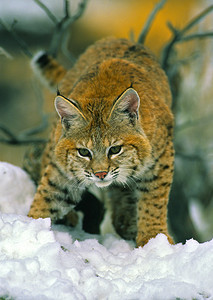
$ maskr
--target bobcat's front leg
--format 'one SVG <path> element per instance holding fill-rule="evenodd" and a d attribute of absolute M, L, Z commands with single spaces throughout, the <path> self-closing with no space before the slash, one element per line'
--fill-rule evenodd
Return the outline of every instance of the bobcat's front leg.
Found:
<path fill-rule="evenodd" d="M 141 193 L 140 198 L 138 202 L 137 209 L 137 235 L 136 240 L 137 246 L 143 246 L 148 242 L 150 238 L 154 238 L 158 233 L 163 233 L 167 236 L 170 243 L 174 243 L 168 232 L 167 221 L 167 207 L 169 196 L 169 194 L 173 176 L 173 166 L 174 154 L 172 142 L 168 142 L 164 152 L 156 161 L 153 167 L 152 175 L 148 174 L 145 179 L 138 184 L 138 189 Z"/>
<path fill-rule="evenodd" d="M 39 218 L 45 218 L 50 217 L 53 221 L 61 218 L 65 215 L 73 208 L 75 204 L 70 192 L 67 187 L 67 183 L 68 179 L 63 175 L 58 167 L 54 164 L 50 163 L 46 168 L 44 173 L 42 177 L 29 212 L 28 216 L 36 219 Z"/>
<path fill-rule="evenodd" d="M 146 244 L 150 239 L 155 237 L 159 233 L 163 233 L 167 236 L 170 243 L 174 243 L 168 232 L 167 223 L 167 202 L 169 191 L 167 192 L 165 191 L 162 195 L 156 196 L 147 195 L 146 197 L 143 193 L 143 197 L 139 200 L 138 205 L 137 236 L 136 239 L 137 246 L 142 246 Z M 153 197 L 156 199 L 153 201 Z"/>

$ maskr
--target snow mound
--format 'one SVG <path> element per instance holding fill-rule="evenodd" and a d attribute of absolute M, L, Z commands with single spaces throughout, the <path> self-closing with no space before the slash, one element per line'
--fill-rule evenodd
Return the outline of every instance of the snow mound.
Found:
<path fill-rule="evenodd" d="M 19 168 L 6 163 L 0 163 L 0 223 L 0 299 L 31 300 L 100 300 L 134 300 L 138 299 L 145 300 L 209 299 L 213 300 L 213 240 L 200 244 L 194 240 L 189 240 L 184 244 L 170 245 L 163 234 L 159 234 L 155 239 L 151 239 L 143 248 L 134 248 L 133 243 L 125 241 L 111 234 L 102 236 L 86 234 L 82 231 L 80 222 L 76 228 L 71 230 L 63 226 L 51 226 L 51 219 L 40 219 L 34 220 L 23 215 L 27 213 L 35 191 L 34 186 L 25 172 Z"/>
<path fill-rule="evenodd" d="M 141 299 L 145 300 L 158 299 L 213 299 L 213 270 L 212 266 L 213 256 L 213 240 L 202 244 L 190 239 L 186 244 L 170 245 L 162 233 L 142 248 L 134 249 L 128 242 L 118 239 L 112 235 L 102 237 L 102 244 L 96 239 L 91 238 L 83 241 L 72 240 L 72 232 L 66 232 L 59 227 L 52 231 L 50 219 L 41 219 L 35 220 L 22 216 L 7 214 L 0 214 L 0 297 L 7 296 L 20 300 L 47 299 L 61 299 L 65 300 L 88 299 Z"/>
<path fill-rule="evenodd" d="M 35 186 L 26 172 L 20 168 L 11 164 L 4 162 L 0 162 L 0 211 L 6 213 L 14 213 L 27 215 L 34 196 L 36 190 Z"/>

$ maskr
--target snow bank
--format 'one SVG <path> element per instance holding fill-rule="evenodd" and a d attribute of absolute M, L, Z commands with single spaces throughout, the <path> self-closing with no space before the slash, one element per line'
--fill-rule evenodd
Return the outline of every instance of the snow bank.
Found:
<path fill-rule="evenodd" d="M 27 215 L 35 193 L 36 189 L 28 174 L 20 168 L 11 164 L 4 162 L 0 162 L 0 212 L 9 213 L 13 213 Z"/>
<path fill-rule="evenodd" d="M 87 239 L 83 241 L 72 240 L 72 232 L 52 231 L 50 227 L 50 219 L 35 220 L 22 216 L 7 214 L 1 214 L 0 219 L 0 296 L 7 295 L 15 299 L 25 300 L 40 299 L 92 299 L 149 299 L 200 299 L 213 298 L 213 270 L 212 266 L 213 256 L 213 241 L 200 244 L 193 240 L 188 241 L 185 245 L 180 244 L 171 246 L 164 235 L 159 235 L 142 248 L 134 249 L 125 240 L 119 240 L 111 235 L 103 237 L 101 243 L 94 239 Z"/>
<path fill-rule="evenodd" d="M 103 236 L 98 236 L 86 234 L 82 231 L 80 225 L 72 230 L 62 226 L 54 226 L 52 229 L 50 219 L 42 219 L 34 220 L 18 214 L 9 214 L 1 213 L 0 218 L 0 297 L 6 297 L 19 300 L 43 300 L 48 299 L 79 300 L 84 299 L 92 300 L 96 299 L 111 300 L 140 299 L 145 300 L 198 299 L 213 299 L 213 240 L 202 244 L 190 239 L 186 244 L 170 245 L 164 235 L 160 234 L 143 247 L 135 249 L 133 244 L 118 238 L 110 234 Z M 82 240 L 75 240 L 78 236 Z"/>

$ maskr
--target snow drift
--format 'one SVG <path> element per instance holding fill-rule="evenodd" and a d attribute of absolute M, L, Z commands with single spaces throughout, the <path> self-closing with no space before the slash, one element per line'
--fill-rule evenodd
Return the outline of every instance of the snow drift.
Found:
<path fill-rule="evenodd" d="M 200 244 L 194 240 L 189 240 L 184 244 L 170 245 L 164 235 L 160 234 L 142 248 L 134 248 L 134 245 L 111 234 L 101 235 L 89 235 L 82 231 L 80 223 L 76 228 L 71 230 L 63 226 L 51 226 L 50 219 L 42 219 L 34 220 L 15 212 L 11 213 L 7 202 L 8 213 L 0 213 L 0 296 L 6 299 L 31 300 L 61 299 L 65 300 L 80 299 L 107 299 L 111 300 L 122 299 L 162 300 L 173 299 L 213 299 L 213 240 Z M 9 197 L 10 206 L 17 207 L 20 199 L 14 195 L 20 195 L 23 188 L 32 184 L 28 176 L 23 176 L 22 169 L 16 169 L 16 178 L 20 183 L 14 187 L 12 178 L 8 194 L 14 194 L 13 202 Z M 4 175 L 9 181 L 14 166 L 4 163 L 4 172 L 1 172 L 3 166 L 0 162 L 0 181 L 5 180 Z M 5 185 L 0 185 L 0 195 L 7 197 L 4 189 Z M 1 209 L 4 202 L 0 196 Z M 13 189 L 17 189 L 15 194 Z"/>

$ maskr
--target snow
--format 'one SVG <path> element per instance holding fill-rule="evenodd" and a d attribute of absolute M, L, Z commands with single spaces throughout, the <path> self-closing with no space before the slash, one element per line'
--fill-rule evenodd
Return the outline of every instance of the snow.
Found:
<path fill-rule="evenodd" d="M 27 173 L 20 168 L 5 162 L 0 162 L 0 212 L 22 214 L 26 215 L 28 212 L 36 189 L 33 183 Z"/>
<path fill-rule="evenodd" d="M 25 190 L 28 185 L 33 187 L 29 177 L 20 168 L 0 162 L 0 181 L 1 209 L 5 212 L 0 214 L 0 298 L 22 300 L 45 299 L 82 300 L 107 299 L 111 300 L 140 299 L 144 300 L 201 299 L 213 299 L 213 240 L 200 244 L 192 239 L 183 244 L 170 245 L 164 235 L 160 234 L 142 248 L 135 248 L 133 242 L 125 241 L 112 234 L 98 235 L 86 234 L 81 228 L 81 222 L 73 229 L 59 225 L 51 226 L 51 219 L 42 219 L 34 220 L 25 216 L 26 208 L 22 205 L 22 211 L 11 213 L 11 207 L 17 207 L 20 202 L 20 196 L 21 192 L 25 200 Z M 2 200 L 9 199 L 9 204 Z M 15 181 L 20 183 L 14 186 Z M 2 185 L 2 181 L 8 183 Z"/>

